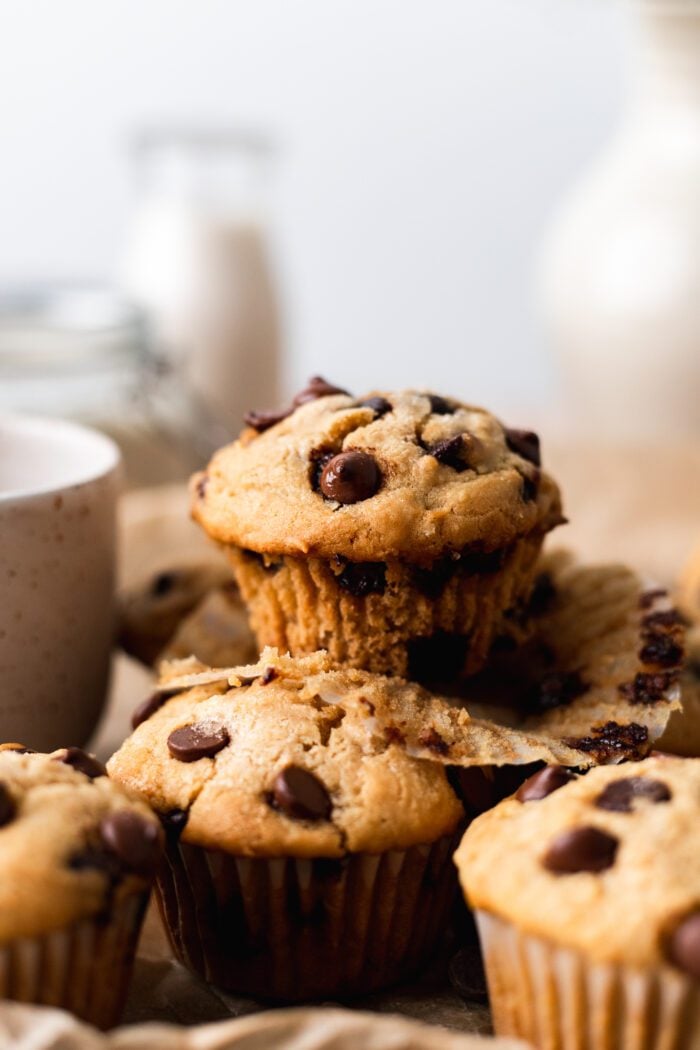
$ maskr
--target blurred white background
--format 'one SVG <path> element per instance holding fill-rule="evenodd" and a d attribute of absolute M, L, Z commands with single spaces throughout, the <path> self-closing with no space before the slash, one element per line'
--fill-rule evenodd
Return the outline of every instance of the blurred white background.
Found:
<path fill-rule="evenodd" d="M 282 146 L 273 191 L 278 255 L 284 297 L 289 386 L 318 371 L 358 391 L 372 385 L 423 384 L 498 408 L 544 404 L 556 381 L 532 309 L 532 263 L 545 224 L 558 198 L 609 134 L 619 111 L 622 76 L 622 12 L 611 0 L 134 0 L 0 0 L 0 284 L 40 279 L 113 279 L 118 269 L 132 193 L 126 144 L 134 127 L 164 120 L 255 125 L 268 129 Z"/>

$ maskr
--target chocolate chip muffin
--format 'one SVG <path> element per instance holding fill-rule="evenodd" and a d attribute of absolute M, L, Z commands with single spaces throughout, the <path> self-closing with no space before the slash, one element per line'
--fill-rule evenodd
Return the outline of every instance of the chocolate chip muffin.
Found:
<path fill-rule="evenodd" d="M 487 411 L 427 392 L 376 393 L 358 399 L 316 377 L 285 413 L 251 413 L 240 440 L 216 453 L 206 472 L 193 479 L 193 514 L 210 536 L 226 547 L 260 644 L 299 654 L 325 648 L 336 663 L 421 679 L 437 660 L 450 672 L 473 672 L 483 665 L 503 615 L 522 614 L 532 590 L 537 556 L 545 534 L 562 520 L 558 487 L 541 468 L 538 435 L 505 427 Z"/>
<path fill-rule="evenodd" d="M 594 1050 L 612 1047 L 695 1047 L 700 1039 L 700 852 L 695 838 L 700 821 L 700 760 L 660 756 L 614 767 L 596 768 L 580 778 L 560 767 L 546 767 L 524 784 L 515 796 L 478 818 L 467 831 L 455 858 L 468 903 L 476 910 L 497 1034 L 518 1035 L 537 1046 L 584 1046 Z"/>
<path fill-rule="evenodd" d="M 144 803 L 108 779 L 104 767 L 84 752 L 72 747 L 49 754 L 37 754 L 13 743 L 0 749 L 0 997 L 62 1007 L 103 1028 L 117 1021 L 129 981 L 136 944 L 154 870 L 162 853 L 163 834 L 158 820 Z"/>
<path fill-rule="evenodd" d="M 227 989 L 267 999 L 293 1001 L 327 996 L 347 997 L 388 985 L 414 970 L 429 956 L 442 931 L 457 883 L 451 859 L 464 813 L 442 767 L 413 757 L 374 729 L 374 715 L 387 693 L 418 688 L 355 670 L 333 670 L 325 653 L 295 660 L 267 650 L 257 666 L 221 672 L 206 670 L 185 674 L 171 668 L 160 685 L 161 702 L 140 713 L 138 727 L 108 764 L 110 776 L 140 793 L 161 814 L 167 829 L 166 864 L 157 882 L 160 907 L 177 957 L 207 980 Z"/>

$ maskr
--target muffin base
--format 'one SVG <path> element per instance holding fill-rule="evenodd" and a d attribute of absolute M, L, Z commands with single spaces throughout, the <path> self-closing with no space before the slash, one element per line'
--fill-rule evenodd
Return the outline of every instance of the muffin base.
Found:
<path fill-rule="evenodd" d="M 473 673 L 483 667 L 494 639 L 501 633 L 517 633 L 522 612 L 531 594 L 544 535 L 538 530 L 507 547 L 493 552 L 464 552 L 459 559 L 447 558 L 426 568 L 397 561 L 361 564 L 336 560 L 284 556 L 276 560 L 235 547 L 226 548 L 260 647 L 272 646 L 296 656 L 325 648 L 334 662 L 378 673 L 399 675 L 421 681 Z"/>
<path fill-rule="evenodd" d="M 479 910 L 476 916 L 488 982 L 495 1034 L 518 1037 L 544 1050 L 688 1050 L 700 1046 L 700 989 L 696 982 L 667 966 L 647 971 L 616 964 L 590 963 L 582 954 L 520 932 L 511 923 Z"/>
<path fill-rule="evenodd" d="M 125 1001 L 142 921 L 149 893 L 132 893 L 117 905 L 109 918 L 91 917 L 38 937 L 19 938 L 0 946 L 0 998 L 66 1009 L 99 1028 L 109 1028 L 118 1021 Z"/>
<path fill-rule="evenodd" d="M 243 858 L 182 843 L 170 843 L 157 884 L 158 903 L 175 955 L 190 969 L 220 988 L 266 1000 L 296 1002 L 327 997 L 348 998 L 390 985 L 415 972 L 437 946 L 456 894 L 456 875 L 451 857 L 460 835 L 448 835 L 433 844 L 378 855 L 352 854 L 343 859 Z"/>

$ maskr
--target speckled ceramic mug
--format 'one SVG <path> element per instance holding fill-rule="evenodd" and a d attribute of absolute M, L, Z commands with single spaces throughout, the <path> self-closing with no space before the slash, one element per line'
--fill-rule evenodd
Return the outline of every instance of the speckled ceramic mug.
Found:
<path fill-rule="evenodd" d="M 17 741 L 41 751 L 85 743 L 95 727 L 103 706 L 108 680 L 113 630 L 116 512 L 120 456 L 115 444 L 101 434 L 68 422 L 15 415 L 0 415 L 0 741 Z"/>

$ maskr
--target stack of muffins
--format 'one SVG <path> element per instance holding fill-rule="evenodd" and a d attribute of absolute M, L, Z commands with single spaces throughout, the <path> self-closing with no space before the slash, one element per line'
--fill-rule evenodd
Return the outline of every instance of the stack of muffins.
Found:
<path fill-rule="evenodd" d="M 427 962 L 445 934 L 458 885 L 457 870 L 482 935 L 496 1028 L 546 1047 L 682 1047 L 678 1031 L 698 1029 L 700 881 L 692 828 L 700 811 L 700 762 L 658 757 L 583 774 L 548 765 L 499 805 L 492 766 L 512 762 L 511 785 L 523 783 L 527 759 L 554 753 L 582 768 L 645 755 L 677 706 L 683 626 L 658 591 L 643 590 L 626 571 L 569 577 L 570 604 L 555 621 L 567 667 L 551 666 L 558 639 L 537 637 L 538 617 L 551 599 L 539 554 L 546 534 L 563 521 L 558 485 L 541 467 L 537 435 L 507 428 L 488 412 L 426 392 L 374 393 L 360 400 L 316 377 L 284 412 L 252 412 L 240 440 L 220 451 L 192 484 L 192 515 L 226 552 L 250 616 L 260 656 L 247 666 L 212 668 L 193 658 L 162 663 L 157 690 L 134 711 L 133 732 L 107 765 L 111 784 L 95 773 L 84 829 L 64 866 L 82 889 L 100 876 L 101 905 L 71 910 L 71 917 L 105 922 L 121 892 L 144 893 L 154 869 L 159 907 L 175 953 L 190 969 L 224 989 L 276 1002 L 351 997 L 399 982 Z M 508 676 L 517 678 L 527 660 L 549 660 L 549 672 L 536 704 L 551 722 L 549 737 L 535 735 L 529 752 L 511 728 L 473 719 L 459 694 L 487 683 L 516 654 Z M 43 782 L 57 779 L 55 756 L 0 755 L 0 775 L 21 786 L 32 768 Z M 596 656 L 599 682 L 575 662 L 585 646 Z M 480 758 L 460 761 L 479 732 Z M 116 832 L 104 813 L 127 808 Z M 148 812 L 158 813 L 163 832 L 150 830 Z M 599 720 L 593 738 L 581 731 Z M 89 775 L 71 768 L 62 778 Z"/>

